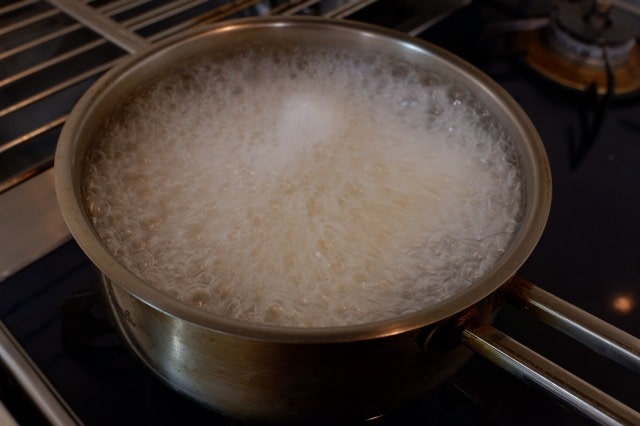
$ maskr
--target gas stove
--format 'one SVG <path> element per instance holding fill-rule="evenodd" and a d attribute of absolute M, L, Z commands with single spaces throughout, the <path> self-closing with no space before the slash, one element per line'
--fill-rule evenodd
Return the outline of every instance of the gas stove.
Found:
<path fill-rule="evenodd" d="M 188 422 L 239 424 L 197 404 L 161 384 L 128 350 L 108 320 L 97 289 L 99 276 L 63 225 L 53 193 L 52 156 L 59 129 L 76 100 L 96 78 L 123 57 L 151 43 L 202 22 L 266 14 L 308 14 L 366 21 L 408 32 L 463 57 L 497 81 L 520 103 L 538 130 L 549 155 L 553 180 L 553 206 L 544 236 L 518 275 L 633 335 L 640 336 L 640 245 L 640 166 L 640 97 L 635 86 L 640 77 L 632 65 L 628 80 L 620 74 L 638 51 L 638 5 L 631 2 L 533 2 L 513 0 L 464 2 L 367 1 L 92 1 L 86 2 L 22 0 L 0 6 L 0 254 L 0 307 L 1 331 L 0 399 L 7 410 L 0 410 L 0 421 L 10 417 L 20 424 L 176 424 Z M 476 355 L 452 378 L 439 387 L 385 417 L 368 421 L 372 424 L 437 424 L 458 425 L 491 424 L 589 424 L 586 420 L 545 393 L 521 381 Z M 638 375 L 588 350 L 508 304 L 499 312 L 495 325 L 518 340 L 639 411 Z M 609 22 L 623 22 L 622 30 L 612 30 Z M 578 75 L 578 82 L 566 82 L 565 75 Z"/>

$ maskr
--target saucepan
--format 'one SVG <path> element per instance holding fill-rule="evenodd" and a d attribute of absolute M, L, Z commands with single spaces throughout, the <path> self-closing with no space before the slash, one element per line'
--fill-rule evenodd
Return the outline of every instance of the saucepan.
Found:
<path fill-rule="evenodd" d="M 497 331 L 490 325 L 502 303 L 514 303 L 636 372 L 640 371 L 640 345 L 638 339 L 611 326 L 517 277 L 517 272 L 534 249 L 544 229 L 551 203 L 551 174 L 544 147 L 534 127 L 517 103 L 496 83 L 468 63 L 427 42 L 388 30 L 355 22 L 314 18 L 253 18 L 206 26 L 177 36 L 125 59 L 93 85 L 76 105 L 62 131 L 55 157 L 56 190 L 62 212 L 73 237 L 102 274 L 101 289 L 110 312 L 127 345 L 149 368 L 170 386 L 203 404 L 232 417 L 266 422 L 302 422 L 323 420 L 356 421 L 384 414 L 446 380 L 476 352 L 531 382 L 537 383 L 590 417 L 603 422 L 640 423 L 639 414 Z M 93 226 L 85 207 L 82 183 L 88 160 L 87 154 L 97 136 L 134 90 L 157 75 L 197 56 L 221 50 L 227 51 L 249 45 L 257 51 L 266 46 L 317 46 L 384 56 L 391 67 L 395 63 L 446 76 L 458 87 L 462 87 L 495 118 L 514 145 L 524 183 L 523 208 L 519 228 L 509 248 L 481 280 L 454 295 L 413 312 L 363 324 L 329 327 L 293 327 L 255 323 L 214 315 L 177 300 L 143 281 L 105 247 Z"/>

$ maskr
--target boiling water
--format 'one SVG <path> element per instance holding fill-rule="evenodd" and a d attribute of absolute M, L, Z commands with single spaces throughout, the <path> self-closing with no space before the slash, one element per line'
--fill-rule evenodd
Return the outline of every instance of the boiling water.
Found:
<path fill-rule="evenodd" d="M 406 65 L 385 66 L 387 59 L 321 51 L 259 54 L 248 51 L 222 58 L 194 61 L 138 90 L 120 112 L 110 119 L 89 158 L 84 187 L 87 209 L 100 237 L 121 262 L 148 283 L 178 299 L 220 315 L 273 324 L 314 327 L 365 323 L 416 311 L 456 293 L 478 281 L 505 251 L 517 230 L 522 207 L 522 184 L 515 153 L 493 118 L 463 88 L 434 73 L 418 74 Z"/>

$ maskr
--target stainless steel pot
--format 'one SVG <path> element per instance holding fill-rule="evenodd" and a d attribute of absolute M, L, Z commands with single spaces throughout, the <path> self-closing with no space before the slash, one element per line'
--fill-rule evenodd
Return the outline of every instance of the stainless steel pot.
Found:
<path fill-rule="evenodd" d="M 230 416 L 271 421 L 298 421 L 327 418 L 362 419 L 385 413 L 406 400 L 414 398 L 453 374 L 470 356 L 469 346 L 511 369 L 509 360 L 530 354 L 484 324 L 490 323 L 506 292 L 528 306 L 536 306 L 531 297 L 539 299 L 549 296 L 513 277 L 537 243 L 545 225 L 551 201 L 551 176 L 544 148 L 532 124 L 514 100 L 493 81 L 468 64 L 437 47 L 405 35 L 362 24 L 324 19 L 292 18 L 231 21 L 182 35 L 128 58 L 98 81 L 78 103 L 62 131 L 55 159 L 57 193 L 62 212 L 74 238 L 103 274 L 103 293 L 117 325 L 130 347 L 154 372 L 174 388 Z M 147 285 L 119 263 L 103 245 L 89 221 L 83 202 L 81 183 L 87 152 L 99 128 L 135 87 L 152 76 L 188 58 L 216 49 L 230 49 L 257 41 L 277 45 L 315 45 L 384 54 L 415 67 L 437 71 L 471 92 L 497 118 L 517 147 L 526 183 L 526 206 L 522 226 L 513 244 L 492 272 L 474 286 L 446 300 L 409 315 L 369 324 L 328 328 L 293 328 L 254 324 L 215 316 L 177 301 Z M 595 418 L 637 419 L 636 413 L 565 375 L 549 370 L 564 383 L 545 386 L 566 399 L 590 402 L 584 410 Z M 633 368 L 638 370 L 638 340 L 588 319 L 587 329 L 597 329 L 598 335 L 614 333 L 615 337 L 584 338 L 597 349 L 616 340 L 623 349 L 610 351 Z M 514 370 L 519 375 L 539 377 L 534 366 Z M 503 355 L 511 350 L 511 359 Z"/>

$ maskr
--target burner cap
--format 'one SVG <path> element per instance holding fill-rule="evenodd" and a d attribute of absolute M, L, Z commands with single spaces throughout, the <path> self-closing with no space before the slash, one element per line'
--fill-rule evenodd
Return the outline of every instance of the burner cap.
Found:
<path fill-rule="evenodd" d="M 551 17 L 551 25 L 547 34 L 552 45 L 559 53 L 584 59 L 596 65 L 604 65 L 604 45 L 609 49 L 609 59 L 613 67 L 625 62 L 634 46 L 637 33 L 635 22 L 621 12 L 607 8 L 598 8 L 596 2 L 591 5 L 584 3 L 559 3 Z"/>
<path fill-rule="evenodd" d="M 516 45 L 527 52 L 525 59 L 529 66 L 546 77 L 565 86 L 583 91 L 595 83 L 598 93 L 603 94 L 607 92 L 607 60 L 612 69 L 615 80 L 615 95 L 629 94 L 640 90 L 640 48 L 636 42 L 637 30 L 635 22 L 621 12 L 605 7 L 600 7 L 598 2 L 576 3 L 560 2 L 551 16 L 550 25 L 542 30 L 518 33 L 516 37 Z"/>
<path fill-rule="evenodd" d="M 578 3 L 561 2 L 556 5 L 552 18 L 562 29 L 576 39 L 586 43 L 614 46 L 624 44 L 636 38 L 637 32 L 636 25 L 632 19 L 620 11 L 606 7 L 598 7 L 597 2 L 592 4 L 582 2 Z"/>

